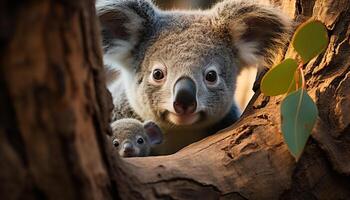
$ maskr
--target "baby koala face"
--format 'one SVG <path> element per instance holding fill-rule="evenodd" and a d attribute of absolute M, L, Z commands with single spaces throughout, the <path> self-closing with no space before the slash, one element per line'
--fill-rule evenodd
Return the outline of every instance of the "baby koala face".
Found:
<path fill-rule="evenodd" d="M 113 145 L 118 152 L 120 156 L 125 157 L 136 157 L 149 156 L 151 151 L 152 146 L 162 143 L 162 133 L 159 127 L 154 122 L 150 121 L 143 123 L 135 119 L 127 118 L 125 119 L 118 120 L 112 123 L 112 127 L 113 133 L 111 140 Z"/>

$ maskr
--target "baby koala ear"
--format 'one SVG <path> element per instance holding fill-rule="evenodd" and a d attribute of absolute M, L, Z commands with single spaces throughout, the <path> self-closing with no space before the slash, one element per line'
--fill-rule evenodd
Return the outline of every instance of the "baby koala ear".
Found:
<path fill-rule="evenodd" d="M 238 55 L 243 65 L 253 65 L 258 64 L 271 65 L 275 55 L 277 54 L 290 38 L 291 21 L 288 17 L 283 15 L 281 11 L 268 5 L 258 4 L 248 0 L 240 1 L 234 1 L 226 0 L 214 6 L 215 22 L 228 33 L 233 47 L 238 51 Z"/>
<path fill-rule="evenodd" d="M 109 64 L 117 63 L 123 67 L 127 67 L 128 63 L 133 59 L 132 51 L 142 39 L 148 31 L 146 29 L 151 27 L 155 17 L 155 7 L 149 0 L 122 0 L 118 1 L 102 0 L 98 0 L 96 4 L 97 15 L 98 15 L 101 27 L 103 48 L 105 57 L 105 61 Z"/>
<path fill-rule="evenodd" d="M 161 130 L 157 124 L 152 121 L 145 121 L 143 125 L 147 135 L 148 135 L 151 145 L 160 144 L 162 142 L 163 138 L 163 134 Z"/>

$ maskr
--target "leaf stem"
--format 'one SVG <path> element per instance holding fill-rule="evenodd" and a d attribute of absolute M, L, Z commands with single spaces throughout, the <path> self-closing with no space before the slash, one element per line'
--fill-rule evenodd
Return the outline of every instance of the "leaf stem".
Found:
<path fill-rule="evenodd" d="M 297 91 L 299 88 L 299 69 L 298 67 L 294 74 L 294 77 L 296 88 Z"/>
<path fill-rule="evenodd" d="M 303 67 L 304 63 L 303 62 L 299 62 L 301 63 L 299 64 L 297 69 L 297 73 L 295 73 L 295 74 L 296 90 L 300 88 L 299 85 L 299 79 L 300 77 L 298 76 L 301 76 L 302 82 L 301 88 L 303 88 L 304 90 L 305 86 L 305 79 L 303 71 Z"/>
<path fill-rule="evenodd" d="M 305 80 L 304 73 L 302 68 L 298 68 L 299 70 L 300 76 L 301 74 L 302 82 L 302 86 L 300 86 L 304 89 L 306 89 L 305 86 Z"/>

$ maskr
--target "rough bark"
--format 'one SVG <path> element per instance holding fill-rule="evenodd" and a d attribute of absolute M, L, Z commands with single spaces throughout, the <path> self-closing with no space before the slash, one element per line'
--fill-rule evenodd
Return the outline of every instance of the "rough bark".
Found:
<path fill-rule="evenodd" d="M 106 92 L 98 32 L 96 25 L 94 6 L 92 1 L 26 1 L 18 4 L 9 0 L 0 2 L 0 162 L 0 199 L 115 199 L 119 197 L 126 199 L 345 199 L 350 197 L 350 14 L 350 2 L 346 0 L 272 0 L 298 21 L 302 21 L 311 16 L 324 22 L 328 29 L 331 40 L 326 52 L 305 66 L 308 92 L 316 102 L 320 111 L 318 122 L 300 160 L 296 162 L 290 155 L 279 131 L 279 105 L 282 97 L 270 98 L 264 96 L 257 91 L 240 121 L 219 133 L 187 147 L 174 155 L 142 158 L 119 159 L 105 144 L 104 137 L 109 131 L 108 121 L 110 98 Z M 289 49 L 286 53 L 287 57 L 296 55 Z"/>
<path fill-rule="evenodd" d="M 0 135 L 0 199 L 110 199 L 112 191 L 108 164 L 103 141 L 103 136 L 108 130 L 109 105 L 105 87 L 99 35 L 95 14 L 94 1 L 50 1 L 46 0 L 38 1 L 22 1 L 18 2 L 9 0 L 0 2 Z"/>

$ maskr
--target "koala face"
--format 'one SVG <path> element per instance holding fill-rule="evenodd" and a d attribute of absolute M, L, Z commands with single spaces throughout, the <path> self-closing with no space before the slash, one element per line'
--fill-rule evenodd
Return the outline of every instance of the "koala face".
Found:
<path fill-rule="evenodd" d="M 150 145 L 147 140 L 144 134 L 140 133 L 133 134 L 126 131 L 125 134 L 133 135 L 131 137 L 123 138 L 119 138 L 115 137 L 112 141 L 113 146 L 116 148 L 120 156 L 125 157 L 135 157 L 146 156 L 149 154 L 150 150 Z"/>
<path fill-rule="evenodd" d="M 140 65 L 140 71 L 137 76 L 139 81 L 134 80 L 136 86 L 137 96 L 145 97 L 139 99 L 147 112 L 144 112 L 142 116 L 146 115 L 150 118 L 158 122 L 164 127 L 175 125 L 177 128 L 196 127 L 201 128 L 211 125 L 224 117 L 232 106 L 236 77 L 232 75 L 237 73 L 237 66 L 238 62 L 235 58 L 235 52 L 230 48 L 226 44 L 225 38 L 220 38 L 220 33 L 216 32 L 204 25 L 210 23 L 209 19 L 200 19 L 198 23 L 202 26 L 197 26 L 195 21 L 189 22 L 189 27 L 187 31 L 178 31 L 174 35 L 174 28 L 170 31 L 162 33 L 154 43 L 149 46 L 145 53 L 145 59 Z M 189 41 L 189 36 L 191 36 L 191 41 Z"/>
<path fill-rule="evenodd" d="M 142 124 L 140 121 L 133 119 L 128 118 L 124 119 L 118 120 L 112 123 L 113 137 L 112 135 L 111 141 L 115 149 L 119 154 L 120 156 L 125 157 L 136 157 L 149 156 L 151 149 L 151 147 L 162 142 L 162 133 L 160 129 L 154 122 L 148 121 Z"/>
<path fill-rule="evenodd" d="M 162 11 L 155 7 L 150 1 L 140 0 L 122 0 L 111 3 L 97 4 L 97 11 L 101 22 L 104 51 L 104 58 L 107 64 L 116 66 L 122 73 L 122 77 L 126 87 L 126 95 L 131 106 L 139 116 L 153 120 L 166 129 L 202 129 L 211 125 L 223 118 L 234 104 L 233 99 L 236 77 L 242 67 L 259 63 L 269 63 L 273 56 L 288 38 L 289 22 L 277 11 L 261 5 L 256 5 L 246 1 L 223 1 L 210 10 L 202 11 Z"/>

